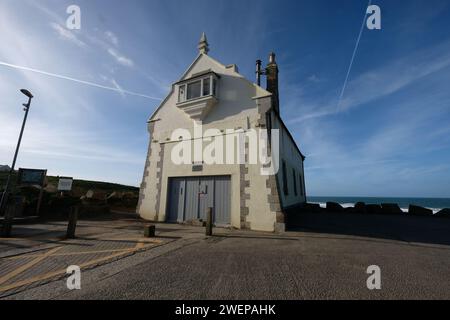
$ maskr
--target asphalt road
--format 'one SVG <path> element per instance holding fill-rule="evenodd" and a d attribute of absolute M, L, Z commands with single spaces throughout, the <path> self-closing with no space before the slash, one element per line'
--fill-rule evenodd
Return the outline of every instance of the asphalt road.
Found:
<path fill-rule="evenodd" d="M 83 284 L 81 290 L 72 292 L 53 298 L 62 299 L 450 299 L 450 246 L 408 243 L 400 241 L 307 233 L 301 234 L 291 234 L 289 239 L 272 237 L 230 236 L 199 240 L 152 258 L 145 259 L 139 264 L 125 268 L 101 280 Z M 370 265 L 378 265 L 381 269 L 382 290 L 369 291 L 365 283 L 369 275 L 365 272 Z"/>

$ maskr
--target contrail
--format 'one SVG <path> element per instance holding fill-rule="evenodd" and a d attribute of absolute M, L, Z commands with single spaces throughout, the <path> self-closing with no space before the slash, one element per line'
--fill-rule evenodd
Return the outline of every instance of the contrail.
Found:
<path fill-rule="evenodd" d="M 365 10 L 364 15 L 364 16 L 360 30 L 356 43 L 352 56 L 350 63 L 344 83 L 339 98 L 337 106 L 337 110 L 338 112 L 347 86 L 349 77 L 351 72 L 356 55 L 359 45 L 364 29 L 364 27 L 366 23 L 366 18 L 367 14 Z M 371 6 L 373 0 L 369 0 L 368 5 L 367 7 Z"/>
<path fill-rule="evenodd" d="M 66 80 L 90 86 L 108 90 L 118 92 L 118 93 L 131 95 L 145 98 L 155 100 L 161 101 L 162 99 L 143 94 L 130 91 L 117 88 L 118 87 L 110 87 L 82 80 L 77 79 L 62 75 L 60 75 L 48 72 L 27 67 L 21 66 L 16 65 L 0 61 L 0 65 L 16 69 L 28 71 L 48 76 Z"/>

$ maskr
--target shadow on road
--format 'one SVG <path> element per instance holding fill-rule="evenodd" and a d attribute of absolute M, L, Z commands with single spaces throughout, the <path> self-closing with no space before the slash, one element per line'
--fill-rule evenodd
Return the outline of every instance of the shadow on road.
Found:
<path fill-rule="evenodd" d="M 293 241 L 297 241 L 300 239 L 296 238 L 285 237 L 269 236 L 254 236 L 242 235 L 218 234 L 220 235 L 215 235 L 215 237 L 220 237 L 226 239 L 226 238 L 243 239 L 254 239 L 258 240 L 262 239 L 271 240 Z"/>
<path fill-rule="evenodd" d="M 450 219 L 439 218 L 435 217 L 429 217 L 398 215 L 370 215 L 346 213 L 333 213 L 321 212 L 319 213 L 291 213 L 288 218 L 288 231 L 305 231 L 317 233 L 330 234 L 346 235 L 413 242 L 432 244 L 450 245 Z"/>

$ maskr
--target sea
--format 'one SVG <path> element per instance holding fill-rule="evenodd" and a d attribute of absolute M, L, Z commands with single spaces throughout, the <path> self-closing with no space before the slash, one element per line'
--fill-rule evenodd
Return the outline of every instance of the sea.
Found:
<path fill-rule="evenodd" d="M 363 202 L 367 204 L 376 204 L 389 203 L 398 204 L 403 211 L 407 212 L 410 204 L 419 206 L 424 207 L 430 209 L 435 213 L 439 211 L 444 208 L 450 208 L 450 198 L 409 198 L 377 197 L 335 197 L 331 196 L 327 197 L 316 197 L 312 196 L 308 198 L 308 202 L 318 204 L 325 208 L 327 202 L 335 202 L 340 204 L 344 207 L 353 207 L 355 203 L 359 202 Z"/>

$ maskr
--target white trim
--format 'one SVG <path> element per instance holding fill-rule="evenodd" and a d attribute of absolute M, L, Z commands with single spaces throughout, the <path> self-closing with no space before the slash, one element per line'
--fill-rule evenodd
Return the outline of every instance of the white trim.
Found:
<path fill-rule="evenodd" d="M 256 96 L 251 98 L 252 100 L 256 100 L 266 98 L 271 97 L 273 94 L 269 92 L 267 95 L 261 96 Z"/>

